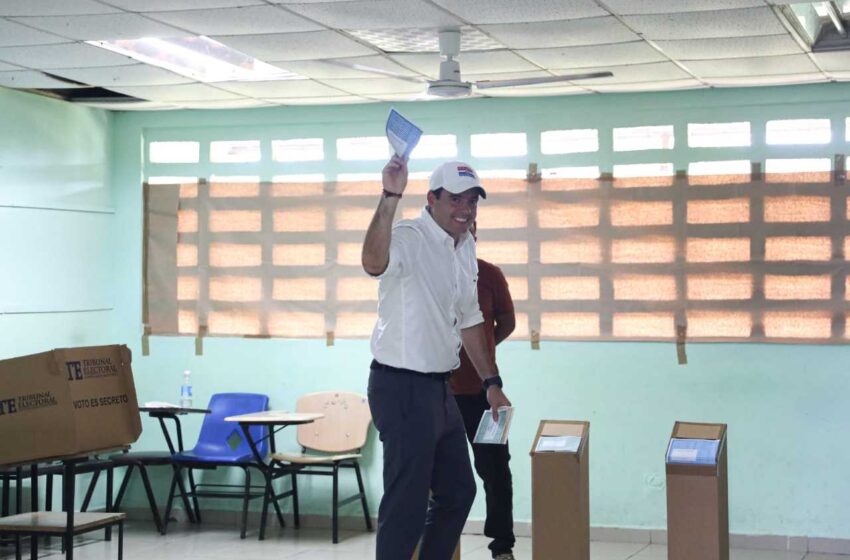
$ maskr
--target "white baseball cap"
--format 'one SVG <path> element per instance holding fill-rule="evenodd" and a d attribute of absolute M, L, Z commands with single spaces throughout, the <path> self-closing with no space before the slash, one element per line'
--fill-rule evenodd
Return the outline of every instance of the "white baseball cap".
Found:
<path fill-rule="evenodd" d="M 430 178 L 429 187 L 430 192 L 442 188 L 453 194 L 459 194 L 473 188 L 479 189 L 482 198 L 486 198 L 486 193 L 480 182 L 478 175 L 471 166 L 465 163 L 457 161 L 451 161 L 440 165 L 435 169 Z"/>

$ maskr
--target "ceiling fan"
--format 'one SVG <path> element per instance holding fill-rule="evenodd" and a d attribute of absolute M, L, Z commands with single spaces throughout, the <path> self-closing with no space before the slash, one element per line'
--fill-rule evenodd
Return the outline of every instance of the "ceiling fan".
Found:
<path fill-rule="evenodd" d="M 327 61 L 333 63 L 363 71 L 385 75 L 407 81 L 427 84 L 426 95 L 446 98 L 463 97 L 471 94 L 473 88 L 480 90 L 495 88 L 524 86 L 573 81 L 587 79 L 613 77 L 611 72 L 596 72 L 558 76 L 553 76 L 498 80 L 487 80 L 472 82 L 462 81 L 459 62 L 456 58 L 460 54 L 461 32 L 457 29 L 445 29 L 439 31 L 439 53 L 443 59 L 440 64 L 439 79 L 433 80 L 412 77 L 385 70 L 357 64 L 352 64 L 342 60 Z"/>

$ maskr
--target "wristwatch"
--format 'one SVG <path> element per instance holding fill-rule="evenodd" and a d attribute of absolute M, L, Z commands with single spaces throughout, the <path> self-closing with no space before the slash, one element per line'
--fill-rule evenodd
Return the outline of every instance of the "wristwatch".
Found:
<path fill-rule="evenodd" d="M 483 380 L 483 387 L 486 392 L 491 386 L 495 385 L 499 387 L 500 389 L 503 388 L 503 381 L 499 375 L 494 375 L 496 376 L 489 377 Z"/>

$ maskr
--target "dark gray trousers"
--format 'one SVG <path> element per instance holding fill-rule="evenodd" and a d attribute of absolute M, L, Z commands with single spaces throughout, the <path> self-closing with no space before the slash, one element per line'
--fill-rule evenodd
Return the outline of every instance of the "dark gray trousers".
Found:
<path fill-rule="evenodd" d="M 450 560 L 475 497 L 476 488 L 469 459 L 464 425 L 455 400 L 446 382 L 423 376 L 371 369 L 368 390 L 370 408 L 383 445 L 383 471 L 384 493 L 379 507 L 376 552 L 376 560 L 409 560 L 421 537 L 420 560 Z"/>

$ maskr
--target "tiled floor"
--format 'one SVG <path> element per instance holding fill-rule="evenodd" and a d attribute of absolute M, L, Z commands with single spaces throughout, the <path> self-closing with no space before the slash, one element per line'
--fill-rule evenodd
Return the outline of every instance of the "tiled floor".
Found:
<path fill-rule="evenodd" d="M 374 533 L 342 532 L 340 544 L 331 544 L 329 529 L 271 529 L 265 541 L 258 541 L 254 532 L 244 540 L 239 539 L 238 529 L 208 526 L 199 529 L 191 526 L 175 527 L 164 537 L 157 535 L 147 523 L 132 521 L 125 530 L 124 543 L 124 559 L 129 560 L 360 560 L 374 558 Z M 666 560 L 666 547 L 662 545 L 604 542 L 591 542 L 591 560 Z M 117 558 L 117 536 L 110 542 L 102 541 L 102 533 L 94 532 L 79 538 L 73 554 L 76 560 L 107 560 Z M 850 560 L 849 556 L 757 550 L 732 549 L 731 560 Z M 477 535 L 464 535 L 462 539 L 462 560 L 488 560 L 491 556 L 487 547 L 488 539 Z M 531 543 L 529 538 L 519 538 L 514 553 L 519 560 L 531 559 Z M 54 539 L 49 545 L 41 544 L 39 557 L 61 559 L 58 540 Z M 0 560 L 15 558 L 13 548 L 9 546 L 0 548 Z M 29 558 L 29 551 L 25 548 L 24 557 Z"/>

